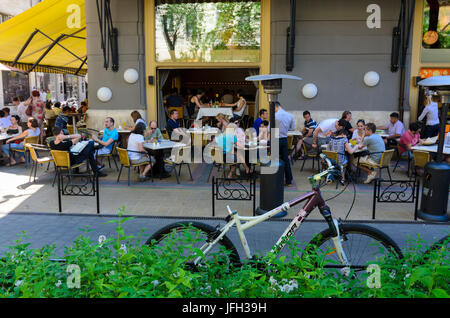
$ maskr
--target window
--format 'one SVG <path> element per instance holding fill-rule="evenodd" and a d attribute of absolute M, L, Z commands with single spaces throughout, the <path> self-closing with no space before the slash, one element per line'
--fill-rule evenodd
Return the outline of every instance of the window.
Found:
<path fill-rule="evenodd" d="M 259 62 L 260 58 L 260 2 L 229 2 L 207 3 L 193 3 L 157 4 L 155 12 L 155 20 L 156 62 Z"/>
<path fill-rule="evenodd" d="M 423 47 L 427 49 L 450 49 L 450 0 L 425 0 L 423 25 L 422 42 Z"/>
<path fill-rule="evenodd" d="M 30 97 L 29 84 L 28 75 L 26 74 L 15 72 L 2 71 L 3 89 L 4 105 L 12 105 L 12 101 L 15 96 L 19 97 L 23 101 Z"/>

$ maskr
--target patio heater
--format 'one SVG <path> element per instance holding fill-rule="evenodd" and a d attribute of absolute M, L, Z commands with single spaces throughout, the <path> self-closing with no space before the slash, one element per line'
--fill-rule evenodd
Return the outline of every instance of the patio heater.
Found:
<path fill-rule="evenodd" d="M 260 179 L 260 205 L 255 212 L 258 214 L 263 214 L 282 204 L 284 201 L 284 165 L 280 159 L 275 173 L 271 174 L 261 174 Z M 282 90 L 282 80 L 285 79 L 301 80 L 302 78 L 290 75 L 282 74 L 270 74 L 266 75 L 257 75 L 244 78 L 248 81 L 261 81 L 265 93 L 267 94 L 270 108 L 270 123 L 271 131 L 276 128 L 275 115 L 275 103 L 278 99 L 278 94 L 280 94 Z M 285 211 L 280 213 L 275 217 L 283 217 L 288 213 Z M 272 145 L 276 134 L 271 133 Z M 270 155 L 273 156 L 274 152 Z"/>
<path fill-rule="evenodd" d="M 450 76 L 434 76 L 420 81 L 418 85 L 431 88 L 439 94 L 442 104 L 440 119 L 441 125 L 440 124 L 439 139 L 437 153 L 436 162 L 430 162 L 424 167 L 423 186 L 421 205 L 418 214 L 419 218 L 430 221 L 445 222 L 450 220 L 447 214 L 448 194 L 448 190 L 450 182 L 450 165 L 442 162 L 445 137 L 445 131 L 450 100 Z"/>

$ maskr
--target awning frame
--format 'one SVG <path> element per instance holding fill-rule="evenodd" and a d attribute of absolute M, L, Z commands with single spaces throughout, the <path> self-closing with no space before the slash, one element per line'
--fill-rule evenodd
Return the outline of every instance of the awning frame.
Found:
<path fill-rule="evenodd" d="M 58 38 L 54 39 L 47 35 L 43 32 L 37 29 L 31 34 L 23 46 L 14 60 L 11 66 L 13 67 L 16 65 L 26 49 L 29 45 L 36 34 L 40 33 L 47 38 L 53 42 L 47 47 L 47 49 L 38 59 L 31 67 L 27 72 L 32 72 L 39 64 L 46 55 L 57 45 L 59 46 L 69 53 L 82 62 L 79 68 L 76 70 L 75 75 L 78 75 L 82 68 L 87 62 L 87 56 L 84 60 L 59 43 L 63 40 L 67 38 L 76 38 L 81 40 L 85 40 L 87 39 L 84 37 L 74 35 L 82 31 L 87 28 L 84 27 L 71 34 L 61 34 Z"/>

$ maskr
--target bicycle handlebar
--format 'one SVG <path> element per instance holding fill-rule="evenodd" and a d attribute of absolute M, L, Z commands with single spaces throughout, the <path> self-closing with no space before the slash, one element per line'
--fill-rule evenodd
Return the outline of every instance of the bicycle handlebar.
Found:
<path fill-rule="evenodd" d="M 334 181 L 334 174 L 338 173 L 340 176 L 340 171 L 334 166 L 329 158 L 324 154 L 320 154 L 321 159 L 325 161 L 327 165 L 327 169 L 309 178 L 312 185 L 315 186 L 315 181 L 320 181 L 323 177 L 327 176 L 327 183 L 330 183 Z"/>

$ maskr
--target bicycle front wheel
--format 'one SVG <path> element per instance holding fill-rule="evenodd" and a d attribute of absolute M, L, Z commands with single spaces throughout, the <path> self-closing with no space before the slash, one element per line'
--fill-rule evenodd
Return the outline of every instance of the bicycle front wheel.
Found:
<path fill-rule="evenodd" d="M 325 230 L 318 235 L 308 244 L 307 251 L 315 250 L 318 253 L 323 253 L 325 263 L 324 268 L 348 268 L 352 269 L 356 272 L 365 270 L 369 264 L 378 262 L 382 259 L 391 255 L 397 258 L 403 258 L 401 250 L 395 242 L 386 234 L 375 228 L 360 224 L 341 224 L 339 228 L 341 237 L 341 244 L 350 266 L 342 264 L 336 251 L 334 243 L 332 239 L 332 233 L 330 229 Z"/>
<path fill-rule="evenodd" d="M 199 258 L 199 250 L 205 254 L 205 250 L 218 235 L 218 230 L 207 224 L 199 222 L 183 221 L 177 223 L 171 224 L 161 229 L 154 234 L 147 240 L 146 244 L 150 246 L 154 246 L 162 250 L 161 252 L 175 251 L 185 258 L 187 267 L 194 270 L 198 270 L 198 267 L 207 262 L 211 261 L 232 266 L 236 266 L 240 264 L 240 257 L 235 247 L 229 238 L 225 236 L 215 244 L 207 254 L 203 256 L 199 262 L 194 261 Z"/>

